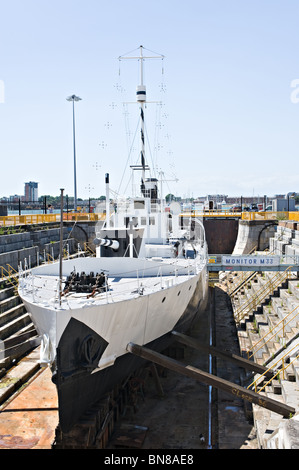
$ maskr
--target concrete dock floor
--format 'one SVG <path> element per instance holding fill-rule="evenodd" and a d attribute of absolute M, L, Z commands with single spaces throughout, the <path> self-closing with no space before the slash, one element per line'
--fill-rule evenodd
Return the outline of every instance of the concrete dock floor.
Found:
<path fill-rule="evenodd" d="M 51 379 L 51 372 L 49 368 L 41 370 L 33 381 L 14 397 L 0 413 L 0 449 L 50 449 L 55 436 L 55 429 L 58 423 L 57 395 L 55 387 Z"/>

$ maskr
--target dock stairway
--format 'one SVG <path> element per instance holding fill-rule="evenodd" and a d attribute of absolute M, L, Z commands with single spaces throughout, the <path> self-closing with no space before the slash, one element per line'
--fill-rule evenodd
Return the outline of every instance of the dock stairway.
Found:
<path fill-rule="evenodd" d="M 239 324 L 244 323 L 249 316 L 260 308 L 274 296 L 278 296 L 279 290 L 287 285 L 288 280 L 295 276 L 290 269 L 292 268 L 288 268 L 282 272 L 262 272 L 264 273 L 255 272 L 242 279 L 239 286 L 234 288 L 230 293 L 234 316 L 236 323 Z"/>
<path fill-rule="evenodd" d="M 243 356 L 249 360 L 266 367 L 268 372 L 272 370 L 273 376 L 270 380 L 264 375 L 253 375 L 246 373 L 241 382 L 248 388 L 255 391 L 263 396 L 275 399 L 292 406 L 297 411 L 292 415 L 291 423 L 288 423 L 277 414 L 253 404 L 252 411 L 260 448 L 299 448 L 299 286 L 299 280 L 296 273 L 288 272 L 274 274 L 270 272 L 256 273 L 240 280 L 240 286 L 236 285 L 236 279 L 239 275 L 233 274 L 234 281 L 227 284 L 228 290 L 231 294 L 231 302 L 238 331 L 240 347 Z"/>
<path fill-rule="evenodd" d="M 16 292 L 15 287 L 11 286 L 0 290 L 0 369 L 6 369 L 10 367 L 12 363 L 16 361 L 28 351 L 39 344 L 37 340 L 37 333 L 29 315 L 26 310 L 19 296 Z"/>
<path fill-rule="evenodd" d="M 33 324 L 29 315 L 26 311 L 25 307 L 17 293 L 14 286 L 6 287 L 0 289 L 0 411 L 3 404 L 27 382 L 40 368 L 39 362 L 38 364 L 40 339 Z"/>
<path fill-rule="evenodd" d="M 7 264 L 5 267 L 0 265 L 0 405 L 9 398 L 9 393 L 14 393 L 17 387 L 22 385 L 30 376 L 34 375 L 40 367 L 39 362 L 39 351 L 41 340 L 35 328 L 27 311 L 18 294 L 18 282 L 19 274 L 11 265 Z M 78 250 L 75 254 L 70 254 L 66 251 L 63 255 L 68 258 L 91 255 L 90 250 L 87 250 L 87 244 L 84 245 L 83 251 L 78 243 Z M 50 263 L 55 261 L 49 253 L 44 253 L 43 261 Z M 24 362 L 28 361 L 28 367 L 22 366 L 17 365 Z M 24 264 L 24 270 L 28 269 L 26 258 Z M 17 371 L 17 366 L 20 370 L 20 375 Z M 23 371 L 25 367 L 25 374 Z"/>

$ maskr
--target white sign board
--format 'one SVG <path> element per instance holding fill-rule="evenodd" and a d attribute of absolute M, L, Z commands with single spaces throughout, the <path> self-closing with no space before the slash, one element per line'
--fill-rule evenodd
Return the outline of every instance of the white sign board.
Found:
<path fill-rule="evenodd" d="M 275 256 L 267 255 L 269 256 L 257 255 L 222 255 L 222 264 L 230 266 L 262 266 L 260 267 L 267 266 L 278 266 L 280 263 L 280 259 L 279 255 L 273 255 Z"/>

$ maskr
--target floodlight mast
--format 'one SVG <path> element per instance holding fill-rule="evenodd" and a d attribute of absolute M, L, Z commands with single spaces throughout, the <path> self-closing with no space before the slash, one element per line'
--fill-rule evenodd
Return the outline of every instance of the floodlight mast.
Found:
<path fill-rule="evenodd" d="M 77 212 L 77 189 L 76 170 L 76 152 L 75 133 L 75 114 L 74 103 L 79 101 L 82 100 L 82 99 L 74 94 L 70 96 L 65 99 L 73 103 L 73 141 L 74 161 L 74 212 Z"/>

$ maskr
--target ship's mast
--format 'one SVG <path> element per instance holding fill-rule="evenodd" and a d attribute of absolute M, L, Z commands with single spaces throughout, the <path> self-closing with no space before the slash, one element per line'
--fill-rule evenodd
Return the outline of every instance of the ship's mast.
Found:
<path fill-rule="evenodd" d="M 140 84 L 137 88 L 136 94 L 137 96 L 137 101 L 140 105 L 141 130 L 141 155 L 142 177 L 142 182 L 141 184 L 144 188 L 145 176 L 145 150 L 144 127 L 144 106 L 146 102 L 146 88 L 143 82 L 143 59 L 144 61 L 143 52 L 143 46 L 140 46 Z"/>
<path fill-rule="evenodd" d="M 140 132 L 141 136 L 141 151 L 140 155 L 141 165 L 135 166 L 132 168 L 142 170 L 141 186 L 141 190 L 144 196 L 148 196 L 145 186 L 145 172 L 147 168 L 145 161 L 145 129 L 144 110 L 146 102 L 146 87 L 144 84 L 143 64 L 145 59 L 164 59 L 164 55 L 144 56 L 143 52 L 143 48 L 142 44 L 139 48 L 140 53 L 139 56 L 120 56 L 118 60 L 125 59 L 138 59 L 140 63 L 140 85 L 138 85 L 136 93 L 137 97 L 137 103 L 139 103 L 140 107 L 141 128 Z"/>

